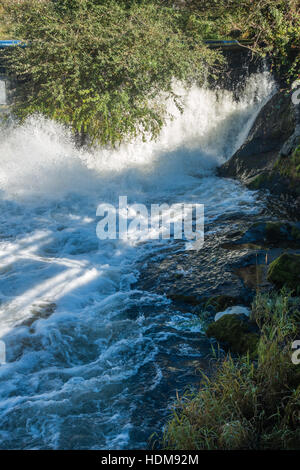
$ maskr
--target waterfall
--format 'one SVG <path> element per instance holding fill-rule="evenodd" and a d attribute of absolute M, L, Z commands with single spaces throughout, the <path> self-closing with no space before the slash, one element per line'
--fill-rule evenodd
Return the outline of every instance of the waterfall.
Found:
<path fill-rule="evenodd" d="M 54 198 L 74 191 L 90 194 L 92 189 L 100 196 L 103 189 L 106 197 L 108 192 L 121 191 L 130 191 L 133 186 L 144 187 L 146 192 L 152 189 L 174 187 L 184 185 L 191 176 L 201 176 L 212 173 L 214 168 L 228 159 L 243 142 L 257 114 L 275 86 L 269 72 L 250 75 L 240 100 L 235 100 L 232 92 L 221 90 L 216 91 L 195 86 L 187 91 L 179 84 L 174 85 L 176 93 L 182 96 L 185 109 L 182 115 L 173 103 L 169 103 L 168 111 L 169 118 L 157 141 L 142 142 L 138 140 L 121 146 L 117 149 L 102 148 L 85 151 L 76 149 L 70 134 L 62 126 L 39 116 L 30 117 L 23 125 L 4 129 L 1 133 L 0 150 L 1 159 L 0 180 L 0 187 L 7 197 L 26 196 Z"/>

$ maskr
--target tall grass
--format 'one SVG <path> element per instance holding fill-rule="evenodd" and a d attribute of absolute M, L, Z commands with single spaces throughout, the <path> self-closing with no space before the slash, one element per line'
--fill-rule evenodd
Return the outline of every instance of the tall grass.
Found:
<path fill-rule="evenodd" d="M 189 393 L 178 399 L 174 407 L 173 414 L 164 431 L 163 446 L 168 449 L 198 450 L 203 449 L 294 449 L 300 447 L 300 367 L 293 364 L 291 359 L 292 351 L 291 346 L 299 330 L 300 306 L 300 298 L 292 298 L 288 291 L 284 290 L 277 294 L 257 294 L 253 304 L 252 315 L 261 330 L 257 359 L 253 361 L 247 355 L 234 359 L 229 355 L 223 360 L 217 360 L 216 371 L 213 377 L 203 376 L 201 388 L 198 392 Z"/>

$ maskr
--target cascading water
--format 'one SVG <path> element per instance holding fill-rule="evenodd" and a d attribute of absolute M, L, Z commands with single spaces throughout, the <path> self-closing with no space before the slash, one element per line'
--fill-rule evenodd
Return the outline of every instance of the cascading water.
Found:
<path fill-rule="evenodd" d="M 88 151 L 76 149 L 71 138 L 61 126 L 39 117 L 33 117 L 21 126 L 9 126 L 1 130 L 0 155 L 1 223 L 0 264 L 0 335 L 6 345 L 7 363 L 0 367 L 0 447 L 28 449 L 102 449 L 145 448 L 149 435 L 160 430 L 166 416 L 167 407 L 174 398 L 176 389 L 182 390 L 195 380 L 195 368 L 209 350 L 209 344 L 194 316 L 178 312 L 165 296 L 133 288 L 139 274 L 138 261 L 143 257 L 149 264 L 156 249 L 162 250 L 167 241 L 155 241 L 138 244 L 133 240 L 99 241 L 96 235 L 96 208 L 102 201 L 117 204 L 120 195 L 127 195 L 129 203 L 195 202 L 204 203 L 206 220 L 217 220 L 220 215 L 237 212 L 252 213 L 260 209 L 253 204 L 257 196 L 234 182 L 216 178 L 213 173 L 214 168 L 231 156 L 244 140 L 259 110 L 274 90 L 274 83 L 267 71 L 250 76 L 239 101 L 235 101 L 231 92 L 194 88 L 184 94 L 185 110 L 182 115 L 171 105 L 169 111 L 175 118 L 167 123 L 156 142 L 137 142 L 121 146 L 118 150 L 103 149 Z"/>

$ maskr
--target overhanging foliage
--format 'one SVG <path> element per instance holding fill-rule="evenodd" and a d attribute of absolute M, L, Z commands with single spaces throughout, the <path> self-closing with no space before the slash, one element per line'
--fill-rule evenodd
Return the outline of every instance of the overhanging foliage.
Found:
<path fill-rule="evenodd" d="M 194 81 L 203 82 L 208 74 L 213 73 L 216 61 L 221 59 L 219 53 L 210 51 L 203 45 L 201 39 L 184 31 L 185 13 L 156 2 L 128 2 L 85 0 L 64 0 L 50 1 L 26 0 L 19 4 L 3 2 L 14 36 L 30 42 L 30 47 L 23 49 L 17 48 L 9 57 L 9 69 L 21 82 L 16 91 L 13 111 L 21 119 L 37 112 L 68 125 L 77 133 L 89 135 L 92 141 L 98 141 L 103 144 L 116 144 L 137 134 L 156 136 L 162 127 L 165 116 L 165 102 L 157 98 L 159 94 L 177 99 L 172 90 L 173 78 L 188 83 Z"/>

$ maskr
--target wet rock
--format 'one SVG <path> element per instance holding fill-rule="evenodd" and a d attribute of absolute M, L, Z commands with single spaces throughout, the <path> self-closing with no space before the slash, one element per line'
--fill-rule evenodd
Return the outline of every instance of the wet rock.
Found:
<path fill-rule="evenodd" d="M 223 343 L 226 348 L 235 353 L 242 354 L 249 352 L 251 356 L 255 356 L 257 345 L 259 339 L 258 328 L 250 322 L 247 316 L 243 314 L 229 314 L 224 316 L 208 326 L 206 333 L 208 337 L 214 337 L 218 342 Z"/>
<path fill-rule="evenodd" d="M 299 213 L 300 207 L 300 175 L 297 177 L 286 176 L 282 171 L 280 167 L 286 164 L 281 161 L 280 164 L 276 162 L 276 168 L 268 173 L 264 172 L 256 177 L 250 180 L 246 184 L 247 187 L 252 190 L 267 190 L 271 193 L 281 198 L 281 201 L 288 203 L 290 212 L 293 209 L 297 213 Z M 290 163 L 286 163 L 291 173 L 293 171 Z"/>
<path fill-rule="evenodd" d="M 157 258 L 153 258 L 147 265 L 141 264 L 141 274 L 136 285 L 137 288 L 164 295 L 173 301 L 177 308 L 189 311 L 197 310 L 197 314 L 202 308 L 206 309 L 206 304 L 215 305 L 216 309 L 213 314 L 230 306 L 242 303 L 244 304 L 252 301 L 252 294 L 244 285 L 241 279 L 235 275 L 232 267 L 240 258 L 240 253 L 230 253 L 221 247 L 219 240 L 224 240 L 225 231 L 230 229 L 227 222 L 225 230 L 206 237 L 205 245 L 201 251 L 179 251 L 177 247 L 176 251 L 171 252 L 167 250 Z M 179 269 L 182 275 L 178 276 Z"/>
<path fill-rule="evenodd" d="M 260 247 L 265 246 L 283 246 L 300 247 L 300 223 L 295 223 L 280 221 L 269 221 L 265 222 L 259 222 L 254 224 L 245 232 L 241 238 L 232 242 L 231 245 Z"/>
<path fill-rule="evenodd" d="M 297 292 L 300 288 L 300 255 L 294 254 L 284 253 L 270 264 L 268 271 L 267 279 L 274 284 L 277 288 L 281 288 L 285 286 Z"/>
<path fill-rule="evenodd" d="M 180 302 L 191 305 L 199 305 L 201 301 L 202 300 L 193 295 L 191 295 L 180 293 L 176 293 L 172 292 L 168 294 L 167 293 L 167 297 L 175 301 Z"/>

